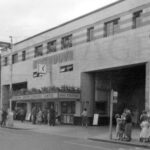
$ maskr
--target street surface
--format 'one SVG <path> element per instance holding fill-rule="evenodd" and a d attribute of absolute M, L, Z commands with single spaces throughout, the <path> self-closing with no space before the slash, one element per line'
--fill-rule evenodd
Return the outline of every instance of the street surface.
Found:
<path fill-rule="evenodd" d="M 146 149 L 134 147 L 123 145 L 101 142 L 91 141 L 86 139 L 69 137 L 65 136 L 53 135 L 44 133 L 40 133 L 29 130 L 20 129 L 16 129 L 0 128 L 0 150 L 146 150 Z"/>

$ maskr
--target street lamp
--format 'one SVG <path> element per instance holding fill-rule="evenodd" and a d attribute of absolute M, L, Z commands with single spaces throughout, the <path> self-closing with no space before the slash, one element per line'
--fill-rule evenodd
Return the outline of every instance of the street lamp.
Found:
<path fill-rule="evenodd" d="M 2 91 L 1 77 L 1 68 L 2 64 L 1 63 L 2 63 L 1 58 L 1 52 L 4 51 L 6 51 L 9 47 L 10 49 L 10 43 L 6 42 L 4 42 L 0 41 L 0 99 L 1 99 L 0 106 L 1 110 L 3 108 L 3 104 Z"/>
<path fill-rule="evenodd" d="M 10 42 L 10 103 L 9 101 L 10 113 L 12 110 L 12 91 L 13 93 L 12 84 L 12 77 L 13 69 L 12 62 L 13 64 L 12 60 L 12 56 L 13 46 L 13 37 L 11 36 L 9 36 L 11 44 Z"/>

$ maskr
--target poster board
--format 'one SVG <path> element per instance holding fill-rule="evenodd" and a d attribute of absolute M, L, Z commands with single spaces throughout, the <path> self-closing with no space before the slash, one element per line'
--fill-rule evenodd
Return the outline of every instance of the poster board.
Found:
<path fill-rule="evenodd" d="M 30 121 L 31 113 L 27 113 L 26 116 L 25 120 L 28 121 Z"/>
<path fill-rule="evenodd" d="M 100 114 L 94 114 L 93 121 L 93 125 L 98 125 L 99 115 Z"/>

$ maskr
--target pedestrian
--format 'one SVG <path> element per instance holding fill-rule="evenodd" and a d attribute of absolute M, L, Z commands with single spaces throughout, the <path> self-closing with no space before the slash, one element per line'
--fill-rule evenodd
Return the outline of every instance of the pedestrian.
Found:
<path fill-rule="evenodd" d="M 50 125 L 55 126 L 55 118 L 56 120 L 55 114 L 56 116 L 54 108 L 52 105 L 49 111 L 49 125 L 52 126 Z"/>
<path fill-rule="evenodd" d="M 36 117 L 37 113 L 35 105 L 32 109 L 31 116 L 32 124 L 36 124 Z"/>
<path fill-rule="evenodd" d="M 1 127 L 5 127 L 6 125 L 7 116 L 8 114 L 7 109 L 4 109 L 3 107 L 2 112 L 2 116 Z"/>
<path fill-rule="evenodd" d="M 140 123 L 141 123 L 146 120 L 148 119 L 147 112 L 146 110 L 143 110 L 141 115 L 140 116 Z"/>
<path fill-rule="evenodd" d="M 125 140 L 127 141 L 131 141 L 132 125 L 132 121 L 131 112 L 128 108 L 126 111 L 125 124 L 125 134 L 124 132 L 125 136 Z"/>
<path fill-rule="evenodd" d="M 22 123 L 25 119 L 25 111 L 22 107 L 20 110 L 20 119 Z"/>
<path fill-rule="evenodd" d="M 48 114 L 47 109 L 44 109 L 42 112 L 42 119 L 44 124 L 47 124 L 47 120 L 48 116 L 47 118 Z"/>
<path fill-rule="evenodd" d="M 123 125 L 123 121 L 119 114 L 117 114 L 115 115 L 116 123 L 116 139 L 119 140 L 123 140 L 123 136 L 124 130 Z"/>
<path fill-rule="evenodd" d="M 148 119 L 143 120 L 145 121 L 141 121 L 143 122 L 139 125 L 141 126 L 140 139 L 141 142 L 148 142 L 149 140 L 149 129 L 150 125 L 148 121 Z"/>
<path fill-rule="evenodd" d="M 40 108 L 39 109 L 39 110 L 37 114 L 37 123 L 40 124 L 42 123 L 42 112 Z"/>
<path fill-rule="evenodd" d="M 86 126 L 87 128 L 88 124 L 88 120 L 87 113 L 87 109 L 85 107 L 81 115 L 82 117 L 82 126 Z"/>

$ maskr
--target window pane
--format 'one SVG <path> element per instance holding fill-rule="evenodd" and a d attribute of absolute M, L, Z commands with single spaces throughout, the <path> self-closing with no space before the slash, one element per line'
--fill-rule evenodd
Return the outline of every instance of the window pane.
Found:
<path fill-rule="evenodd" d="M 62 38 L 61 43 L 61 49 L 72 47 L 72 35 L 68 35 L 70 36 L 66 36 Z"/>

